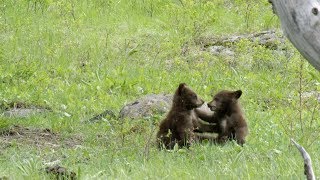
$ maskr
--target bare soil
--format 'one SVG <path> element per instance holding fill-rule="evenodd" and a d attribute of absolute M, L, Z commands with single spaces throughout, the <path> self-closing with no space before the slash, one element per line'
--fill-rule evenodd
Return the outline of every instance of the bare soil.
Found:
<path fill-rule="evenodd" d="M 70 138 L 66 138 L 60 137 L 62 136 L 57 133 L 51 131 L 53 130 L 47 129 L 29 128 L 16 125 L 15 125 L 6 130 L 0 132 L 0 149 L 8 148 L 9 147 L 14 143 L 14 144 L 23 145 L 29 145 L 41 148 L 49 147 L 50 148 L 73 148 L 79 145 L 81 145 L 83 139 L 79 136 L 74 136 Z"/>

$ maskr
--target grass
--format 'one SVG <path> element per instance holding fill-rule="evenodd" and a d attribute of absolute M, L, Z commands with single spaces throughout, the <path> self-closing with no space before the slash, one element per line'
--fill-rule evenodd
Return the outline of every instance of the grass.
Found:
<path fill-rule="evenodd" d="M 287 53 L 276 52 L 265 48 L 253 42 L 242 41 L 236 44 L 236 58 L 228 58 L 213 56 L 208 52 L 202 50 L 196 42 L 202 38 L 257 32 L 268 29 L 275 29 L 280 33 L 280 24 L 267 2 L 244 1 L 240 0 L 194 1 L 188 0 L 174 1 L 164 0 L 144 1 L 122 0 L 118 1 L 88 0 L 79 1 L 51 0 L 20 0 L 16 1 L 5 0 L 0 3 L 0 103 L 21 102 L 49 107 L 53 110 L 47 114 L 23 118 L 10 118 L 0 115 L 0 124 L 1 132 L 15 124 L 27 127 L 40 128 L 49 128 L 67 139 L 78 134 L 84 142 L 75 148 L 40 148 L 28 143 L 13 142 L 7 147 L 0 146 L 0 175 L 15 179 L 38 179 L 49 178 L 42 169 L 48 164 L 58 161 L 62 165 L 77 173 L 80 179 L 200 179 L 304 179 L 302 157 L 288 139 L 293 138 L 307 149 L 313 159 L 313 167 L 318 167 L 320 162 L 317 157 L 320 145 L 318 140 L 320 112 L 316 110 L 319 104 L 315 98 L 299 99 L 300 94 L 304 92 L 320 91 L 320 74 L 302 58 L 290 43 L 286 41 Z M 148 146 L 150 137 L 154 142 L 154 134 L 153 130 L 164 115 L 157 115 L 149 120 L 122 120 L 112 119 L 107 123 L 86 124 L 81 121 L 87 119 L 108 109 L 118 112 L 125 104 L 147 94 L 156 93 L 173 93 L 180 82 L 185 82 L 190 86 L 206 101 L 210 101 L 211 94 L 221 89 L 241 89 L 244 93 L 241 99 L 250 130 L 247 144 L 242 148 L 231 142 L 224 146 L 217 146 L 206 144 L 195 144 L 190 149 L 170 152 L 157 150 L 154 146 Z M 320 176 L 320 170 L 315 168 L 315 174 Z M 183 46 L 187 50 L 182 53 Z"/>

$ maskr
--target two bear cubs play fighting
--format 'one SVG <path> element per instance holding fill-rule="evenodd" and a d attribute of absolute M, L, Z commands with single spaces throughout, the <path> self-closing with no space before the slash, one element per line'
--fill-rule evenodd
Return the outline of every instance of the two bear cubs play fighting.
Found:
<path fill-rule="evenodd" d="M 246 121 L 243 116 L 238 100 L 242 94 L 242 90 L 234 91 L 230 91 L 224 90 L 219 92 L 214 96 L 212 101 L 208 103 L 208 106 L 212 112 L 203 110 L 200 108 L 205 102 L 191 89 L 184 83 L 181 83 L 173 96 L 173 104 L 165 119 L 161 121 L 157 135 L 157 139 L 158 147 L 160 148 L 172 149 L 176 143 L 180 147 L 188 147 L 195 141 L 200 141 L 206 139 L 218 143 L 223 143 L 229 140 L 235 140 L 238 144 L 243 145 L 245 142 L 245 138 L 248 133 L 248 129 Z M 200 134 L 204 132 L 217 133 L 218 137 L 214 138 L 205 134 Z"/>

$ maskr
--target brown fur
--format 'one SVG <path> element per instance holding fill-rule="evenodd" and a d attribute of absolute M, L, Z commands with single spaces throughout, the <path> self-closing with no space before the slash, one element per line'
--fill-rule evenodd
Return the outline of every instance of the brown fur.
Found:
<path fill-rule="evenodd" d="M 194 135 L 193 131 L 196 127 L 202 130 L 208 130 L 209 128 L 204 124 L 198 121 L 198 116 L 194 113 L 194 108 L 200 107 L 204 102 L 195 92 L 188 87 L 185 83 L 181 83 L 176 91 L 174 95 L 173 100 L 172 106 L 165 119 L 161 121 L 159 126 L 159 130 L 157 134 L 158 147 L 160 148 L 164 147 L 168 149 L 172 149 L 177 142 L 179 148 L 184 146 L 189 147 L 196 138 L 195 133 Z"/>
<path fill-rule="evenodd" d="M 213 132 L 218 133 L 217 142 L 222 143 L 229 139 L 230 140 L 236 140 L 238 144 L 242 145 L 245 143 L 245 139 L 248 134 L 248 128 L 247 124 L 240 107 L 238 100 L 242 94 L 242 90 L 235 91 L 231 91 L 223 90 L 218 93 L 214 96 L 212 101 L 208 103 L 208 107 L 213 111 L 214 111 L 214 115 L 209 115 L 205 111 L 196 110 L 197 115 L 203 120 L 212 123 L 216 123 L 218 126 L 213 126 L 209 132 Z"/>

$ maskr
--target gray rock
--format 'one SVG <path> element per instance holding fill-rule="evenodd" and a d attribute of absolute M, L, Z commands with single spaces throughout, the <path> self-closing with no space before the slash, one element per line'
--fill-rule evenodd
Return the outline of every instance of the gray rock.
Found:
<path fill-rule="evenodd" d="M 211 52 L 214 55 L 230 56 L 234 56 L 235 54 L 234 49 L 234 45 L 242 40 L 244 40 L 252 42 L 256 42 L 257 44 L 269 49 L 274 50 L 286 50 L 285 37 L 281 34 L 275 32 L 277 31 L 273 30 L 267 30 L 269 31 L 264 31 L 256 33 L 253 33 L 241 35 L 233 35 L 222 37 L 210 37 L 200 38 L 195 42 L 198 44 L 202 46 L 203 50 Z"/>
<path fill-rule="evenodd" d="M 122 119 L 125 118 L 137 119 L 142 118 L 149 118 L 155 115 L 156 114 L 163 114 L 169 111 L 170 107 L 171 107 L 173 95 L 163 94 L 151 94 L 143 97 L 135 101 L 124 106 L 120 111 L 119 117 Z"/>
<path fill-rule="evenodd" d="M 222 46 L 210 46 L 209 48 L 208 46 L 208 51 L 212 53 L 213 55 L 228 56 L 234 56 L 235 54 L 235 52 L 230 48 Z"/>
<path fill-rule="evenodd" d="M 277 33 L 273 30 L 267 30 L 269 31 L 264 31 L 256 33 L 251 34 L 237 35 L 230 36 L 224 37 L 215 41 L 216 42 L 212 42 L 213 45 L 217 45 L 218 44 L 224 46 L 225 46 L 239 42 L 241 40 L 247 40 L 253 42 L 258 42 L 258 44 L 266 47 L 272 49 L 277 49 L 279 44 L 281 44 L 285 43 L 285 37 L 284 39 L 283 35 L 277 35 Z"/>
<path fill-rule="evenodd" d="M 47 109 L 31 108 L 14 108 L 7 110 L 3 112 L 3 115 L 9 117 L 13 117 L 24 118 L 34 115 L 47 112 L 48 111 Z"/>
<path fill-rule="evenodd" d="M 259 45 L 265 46 L 267 48 L 275 50 L 278 49 L 283 49 L 284 47 L 285 42 L 285 38 L 282 36 L 277 35 L 275 31 L 264 31 L 262 32 L 250 35 L 248 37 L 249 40 L 254 42 L 257 41 Z"/>
<path fill-rule="evenodd" d="M 314 91 L 310 91 L 308 92 L 302 92 L 301 96 L 303 100 L 304 99 L 308 99 L 312 98 L 313 99 L 317 99 L 318 102 L 320 102 L 320 92 Z"/>
<path fill-rule="evenodd" d="M 119 116 L 120 119 L 126 118 L 137 119 L 141 118 L 146 119 L 152 117 L 157 114 L 163 114 L 167 113 L 170 109 L 172 104 L 173 95 L 165 94 L 150 94 L 152 95 L 147 95 L 135 101 L 124 106 L 121 110 Z M 205 111 L 210 114 L 213 113 L 208 107 L 206 102 L 201 107 L 198 107 L 203 111 Z"/>

